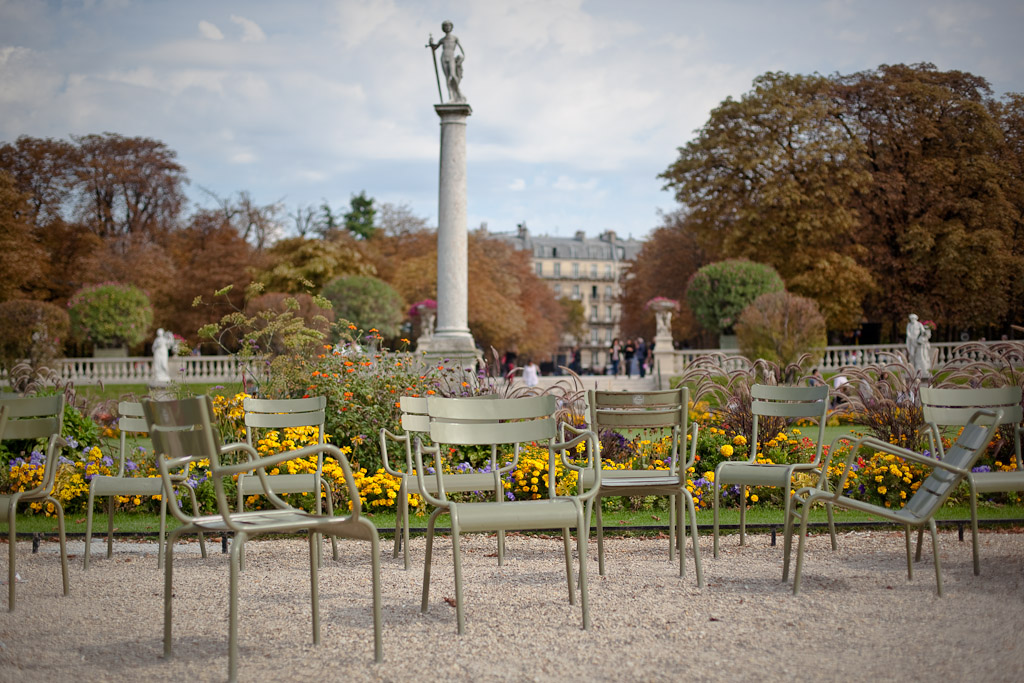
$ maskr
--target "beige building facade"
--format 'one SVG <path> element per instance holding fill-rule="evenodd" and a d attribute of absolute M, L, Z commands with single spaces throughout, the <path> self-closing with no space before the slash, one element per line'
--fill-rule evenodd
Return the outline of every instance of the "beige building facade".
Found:
<path fill-rule="evenodd" d="M 620 337 L 619 322 L 621 318 L 620 288 L 626 264 L 635 259 L 643 244 L 640 240 L 618 238 L 614 231 L 608 230 L 593 239 L 580 230 L 571 238 L 531 235 L 525 224 L 521 224 L 514 234 L 498 233 L 490 236 L 509 242 L 518 249 L 530 252 L 534 272 L 549 285 L 557 298 L 567 297 L 580 302 L 584 313 L 584 328 L 580 339 L 567 336 L 563 339 L 557 355 L 553 360 L 556 366 L 569 366 L 572 360 L 572 351 L 577 345 L 580 349 L 580 361 L 583 369 L 603 373 L 609 364 L 609 350 L 613 339 Z"/>

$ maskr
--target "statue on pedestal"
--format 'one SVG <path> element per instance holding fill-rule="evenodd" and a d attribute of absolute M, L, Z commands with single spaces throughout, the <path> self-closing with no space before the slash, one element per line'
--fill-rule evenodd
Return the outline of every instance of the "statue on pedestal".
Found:
<path fill-rule="evenodd" d="M 924 375 L 929 374 L 931 363 L 931 352 L 930 345 L 931 329 L 919 321 L 917 314 L 910 314 L 908 323 L 906 327 L 906 345 L 908 360 L 919 374 Z"/>
<path fill-rule="evenodd" d="M 152 345 L 153 357 L 153 382 L 157 384 L 166 384 L 170 383 L 169 367 L 169 357 L 176 344 L 173 333 L 160 328 L 157 332 Z"/>
<path fill-rule="evenodd" d="M 465 53 L 457 37 L 452 33 L 453 25 L 451 21 L 444 21 L 442 26 L 445 36 L 435 44 L 430 34 L 428 44 L 436 58 L 436 51 L 439 46 L 442 50 L 441 57 L 441 64 L 445 77 L 449 96 L 448 103 L 466 103 L 466 98 L 462 95 L 459 87 L 463 72 L 462 64 L 465 58 Z M 439 79 L 436 60 L 435 63 L 435 76 Z M 456 50 L 462 53 L 456 56 Z M 440 85 L 438 81 L 438 88 L 440 96 Z"/>

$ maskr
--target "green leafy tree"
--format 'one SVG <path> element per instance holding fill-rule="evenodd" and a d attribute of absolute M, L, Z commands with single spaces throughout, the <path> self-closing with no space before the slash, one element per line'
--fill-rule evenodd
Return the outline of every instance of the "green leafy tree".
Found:
<path fill-rule="evenodd" d="M 375 275 L 375 269 L 365 258 L 359 247 L 351 238 L 340 235 L 332 240 L 308 239 L 299 237 L 283 239 L 264 251 L 264 267 L 255 272 L 255 280 L 261 283 L 267 291 L 275 291 L 295 294 L 310 291 L 319 291 L 330 281 L 344 275 Z"/>
<path fill-rule="evenodd" d="M 741 312 L 752 302 L 763 294 L 784 291 L 782 278 L 770 265 L 739 259 L 731 259 L 709 264 L 701 268 L 691 277 L 686 289 L 686 299 L 697 320 L 707 329 L 717 333 L 729 333 L 737 321 Z"/>
<path fill-rule="evenodd" d="M 104 283 L 80 289 L 68 303 L 72 335 L 80 341 L 87 341 L 100 348 L 138 345 L 146 338 L 152 325 L 153 311 L 148 296 L 136 286 L 114 283 Z"/>
<path fill-rule="evenodd" d="M 367 197 L 365 191 L 361 191 L 358 195 L 352 195 L 350 202 L 350 209 L 343 217 L 345 227 L 347 231 L 358 239 L 368 240 L 372 238 L 376 232 L 375 221 L 376 211 L 373 198 Z"/>
<path fill-rule="evenodd" d="M 835 123 L 843 108 L 834 96 L 832 82 L 825 77 L 767 73 L 754 80 L 753 89 L 738 100 L 728 98 L 714 111 L 695 139 L 679 150 L 679 158 L 661 176 L 687 211 L 687 224 L 711 258 L 741 257 L 772 265 L 793 291 L 816 299 L 828 315 L 831 327 L 853 328 L 862 318 L 861 302 L 873 285 L 872 273 L 861 263 L 866 255 L 854 239 L 859 225 L 850 195 L 871 178 L 861 164 L 862 142 Z"/>
<path fill-rule="evenodd" d="M 369 276 L 346 276 L 332 281 L 321 292 L 322 296 L 331 302 L 338 320 L 345 320 L 366 332 L 374 328 L 385 338 L 397 338 L 400 333 L 405 311 L 405 304 L 400 294 L 389 284 L 375 277 Z"/>
<path fill-rule="evenodd" d="M 825 321 L 814 301 L 785 291 L 777 291 L 760 295 L 742 311 L 735 327 L 740 350 L 750 360 L 763 359 L 783 367 L 806 360 L 811 365 L 817 363 L 822 356 L 827 343 Z"/>

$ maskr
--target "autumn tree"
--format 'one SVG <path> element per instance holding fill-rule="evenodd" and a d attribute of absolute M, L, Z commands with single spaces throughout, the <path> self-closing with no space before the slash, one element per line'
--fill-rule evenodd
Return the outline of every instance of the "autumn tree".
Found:
<path fill-rule="evenodd" d="M 30 203 L 30 195 L 19 191 L 12 176 L 4 171 L 0 171 L 0 270 L 3 274 L 0 278 L 0 301 L 22 297 L 44 274 L 43 264 L 46 254 L 34 238 L 32 224 L 32 209 Z"/>
<path fill-rule="evenodd" d="M 1009 297 L 1010 273 L 1022 270 L 1021 252 L 1014 253 L 1014 225 L 1019 225 L 1021 204 L 1014 205 L 1012 198 L 1013 167 L 999 157 L 1007 144 L 997 118 L 992 116 L 990 87 L 983 78 L 959 71 L 940 72 L 931 64 L 885 66 L 836 79 L 837 101 L 842 105 L 840 121 L 861 143 L 861 166 L 870 172 L 870 183 L 856 186 L 850 205 L 861 218 L 858 234 L 864 262 L 886 285 L 867 301 L 871 316 L 897 325 L 911 311 L 927 312 L 939 322 L 957 329 L 1004 320 Z"/>
<path fill-rule="evenodd" d="M 746 258 L 774 266 L 791 290 L 817 300 L 832 329 L 855 328 L 862 316 L 861 303 L 874 284 L 871 272 L 860 263 L 864 256 L 854 237 L 859 225 L 850 194 L 870 180 L 867 171 L 849 160 L 861 157 L 861 142 L 836 123 L 842 108 L 832 95 L 832 83 L 826 77 L 768 73 L 755 79 L 753 89 L 738 100 L 728 98 L 714 111 L 695 139 L 679 149 L 679 159 L 661 175 L 687 213 L 687 223 L 712 259 Z"/>
<path fill-rule="evenodd" d="M 654 313 L 646 308 L 646 303 L 658 295 L 682 302 L 681 310 L 672 317 L 673 339 L 694 341 L 702 332 L 685 300 L 686 284 L 695 271 L 707 263 L 704 250 L 698 245 L 696 237 L 688 225 L 686 212 L 677 211 L 663 216 L 663 224 L 652 232 L 633 261 L 628 264 L 623 276 L 621 300 L 622 315 L 620 325 L 623 334 L 628 337 L 642 336 L 648 339 L 654 338 L 655 322 Z"/>

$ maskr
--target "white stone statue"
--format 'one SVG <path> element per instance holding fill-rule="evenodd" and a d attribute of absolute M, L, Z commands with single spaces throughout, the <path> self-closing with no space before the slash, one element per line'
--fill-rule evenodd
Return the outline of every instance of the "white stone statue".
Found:
<path fill-rule="evenodd" d="M 152 346 L 153 356 L 153 382 L 160 384 L 166 384 L 171 381 L 169 373 L 169 357 L 176 344 L 174 334 L 161 328 L 157 332 Z"/>
<path fill-rule="evenodd" d="M 667 309 L 665 310 L 655 310 L 656 328 L 656 337 L 672 337 L 671 326 L 672 311 Z"/>
<path fill-rule="evenodd" d="M 445 34 L 443 38 L 435 44 L 431 35 L 427 44 L 435 55 L 438 47 L 442 48 L 441 57 L 441 65 L 445 76 L 449 99 L 449 103 L 466 103 L 466 98 L 462 95 L 459 87 L 463 72 L 462 65 L 465 57 L 465 53 L 457 37 L 452 33 L 453 25 L 451 21 L 443 21 L 442 28 Z M 462 53 L 456 56 L 456 50 Z"/>
<path fill-rule="evenodd" d="M 917 314 L 910 314 L 906 330 L 906 345 L 908 360 L 918 373 L 922 375 L 929 373 L 931 364 L 931 352 L 930 345 L 931 329 L 919 322 Z"/>

